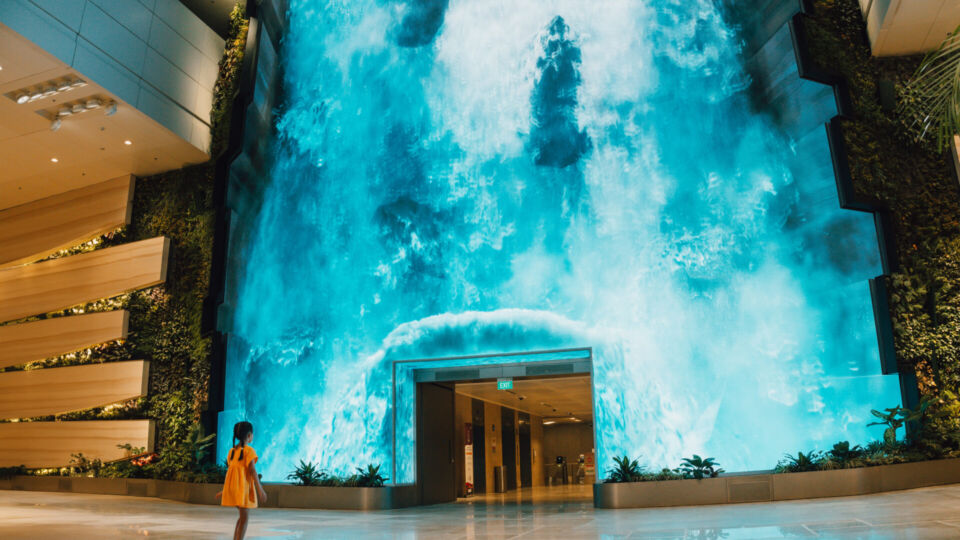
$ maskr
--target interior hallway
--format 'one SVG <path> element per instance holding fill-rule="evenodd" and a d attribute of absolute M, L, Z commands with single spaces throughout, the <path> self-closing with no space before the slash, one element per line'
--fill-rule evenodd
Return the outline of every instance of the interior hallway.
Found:
<path fill-rule="evenodd" d="M 537 486 L 526 488 L 521 488 L 503 493 L 494 493 L 478 494 L 465 498 L 460 498 L 457 502 L 461 504 L 482 504 L 486 505 L 521 504 L 541 504 L 545 503 L 579 505 L 586 503 L 592 506 L 593 494 L 593 486 L 588 484 L 572 484 L 547 487 L 548 486 Z"/>
<path fill-rule="evenodd" d="M 728 540 L 773 538 L 890 539 L 955 539 L 960 537 L 960 485 L 876 495 L 822 500 L 687 508 L 631 510 L 595 510 L 589 501 L 560 503 L 450 504 L 371 513 L 328 511 L 265 509 L 253 511 L 247 538 L 295 538 L 304 540 L 326 538 L 461 538 L 583 539 L 596 538 L 723 538 Z M 159 538 L 164 539 L 229 539 L 235 519 L 235 510 L 143 498 L 55 493 L 0 491 L 0 538 L 7 540 Z"/>

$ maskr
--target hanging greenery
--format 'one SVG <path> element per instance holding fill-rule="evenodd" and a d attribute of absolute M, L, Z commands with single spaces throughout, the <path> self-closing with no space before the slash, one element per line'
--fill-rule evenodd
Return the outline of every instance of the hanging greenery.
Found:
<path fill-rule="evenodd" d="M 898 112 L 905 120 L 905 125 L 917 140 L 934 139 L 939 149 L 948 149 L 950 139 L 955 135 L 960 133 L 960 28 L 959 27 L 942 42 L 939 48 L 926 56 L 912 77 L 904 86 Z"/>

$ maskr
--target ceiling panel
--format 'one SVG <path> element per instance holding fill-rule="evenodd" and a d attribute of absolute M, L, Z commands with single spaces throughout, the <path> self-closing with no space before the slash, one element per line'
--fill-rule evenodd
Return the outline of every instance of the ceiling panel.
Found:
<path fill-rule="evenodd" d="M 0 210 L 126 174 L 146 176 L 206 161 L 208 156 L 137 109 L 112 95 L 83 74 L 64 64 L 6 26 L 0 25 L 0 156 Z M 7 96 L 20 89 L 67 77 L 84 79 L 87 86 L 24 104 L 18 104 Z M 112 100 L 119 104 L 115 114 L 107 117 L 104 107 L 64 118 L 58 130 L 52 132 L 50 114 L 64 104 L 98 96 L 105 102 Z"/>
<path fill-rule="evenodd" d="M 469 383 L 457 383 L 455 389 L 458 393 L 539 416 L 560 421 L 590 421 L 592 417 L 592 395 L 591 378 L 587 376 L 564 377 L 529 379 L 514 379 L 512 390 L 498 390 L 496 381 Z"/>

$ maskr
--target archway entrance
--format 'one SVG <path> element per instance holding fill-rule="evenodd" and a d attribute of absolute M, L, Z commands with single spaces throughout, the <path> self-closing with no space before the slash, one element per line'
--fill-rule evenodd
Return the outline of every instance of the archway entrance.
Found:
<path fill-rule="evenodd" d="M 457 501 L 484 503 L 539 502 L 592 499 L 592 485 L 597 479 L 592 376 L 592 357 L 590 349 L 571 349 L 560 351 L 539 351 L 530 353 L 430 359 L 413 361 L 412 378 L 415 396 L 415 476 L 421 505 Z"/>

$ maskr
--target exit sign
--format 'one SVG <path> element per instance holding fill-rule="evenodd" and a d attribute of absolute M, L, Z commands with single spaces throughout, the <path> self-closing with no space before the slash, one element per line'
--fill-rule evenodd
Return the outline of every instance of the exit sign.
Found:
<path fill-rule="evenodd" d="M 498 390 L 511 390 L 513 387 L 513 382 L 512 378 L 499 378 L 497 382 L 497 386 Z"/>

